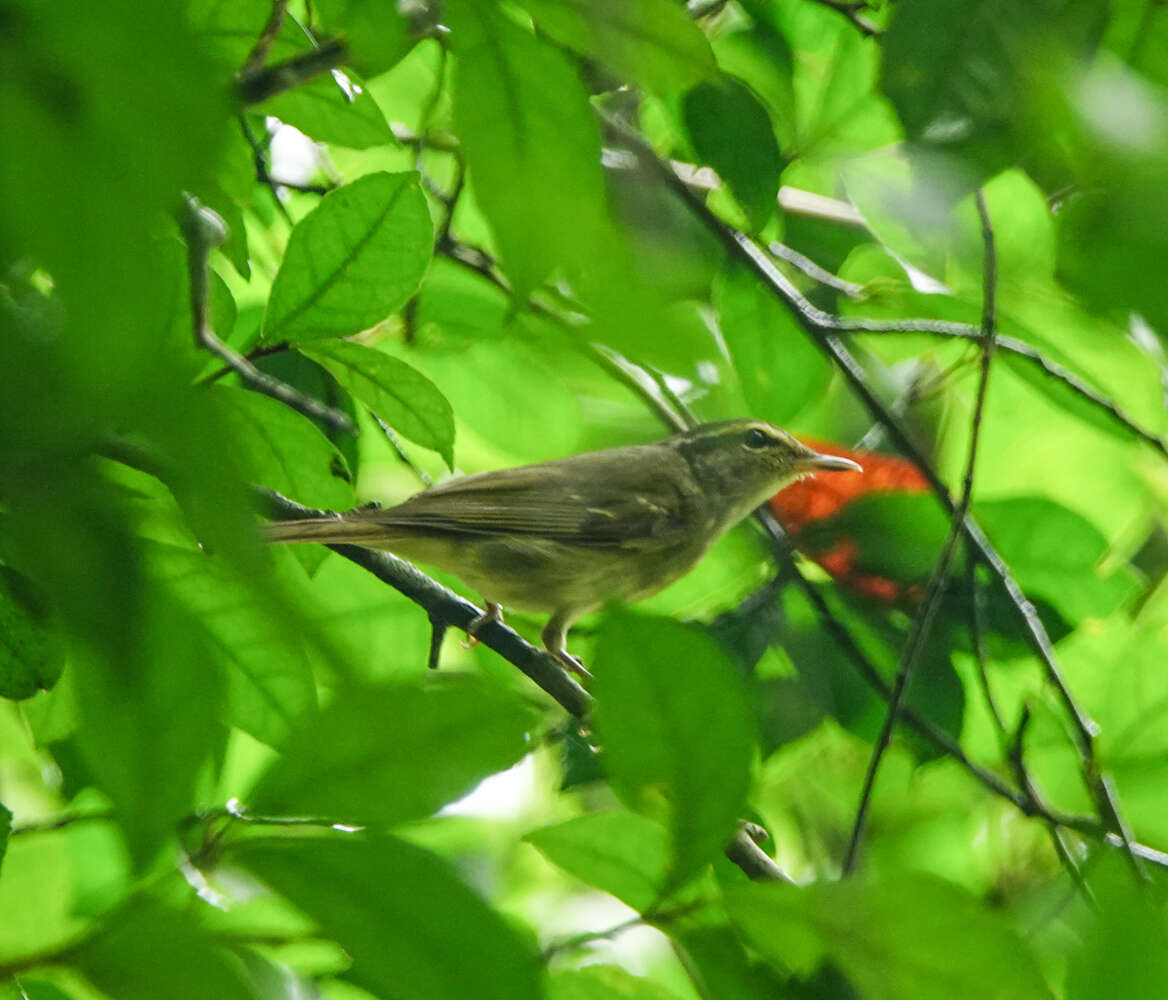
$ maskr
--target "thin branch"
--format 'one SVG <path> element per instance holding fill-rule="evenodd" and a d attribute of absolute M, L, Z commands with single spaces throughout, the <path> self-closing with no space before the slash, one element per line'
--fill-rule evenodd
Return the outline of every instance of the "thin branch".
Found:
<path fill-rule="evenodd" d="M 321 74 L 340 67 L 346 61 L 348 53 L 345 44 L 338 39 L 324 41 L 317 47 L 298 54 L 271 66 L 237 75 L 235 87 L 237 99 L 243 107 L 255 105 L 279 94 L 293 89 Z"/>
<path fill-rule="evenodd" d="M 309 417 L 337 430 L 351 432 L 355 429 L 346 414 L 300 392 L 289 385 L 265 373 L 221 340 L 210 327 L 208 315 L 208 259 L 211 249 L 222 242 L 226 234 L 226 227 L 222 219 L 191 196 L 187 196 L 180 222 L 187 242 L 192 320 L 197 344 L 225 362 L 251 388 L 283 403 Z"/>
<path fill-rule="evenodd" d="M 483 614 L 476 606 L 430 578 L 409 563 L 387 552 L 380 552 L 354 545 L 339 544 L 327 546 L 343 557 L 365 569 L 424 609 L 434 623 L 466 630 L 471 622 Z M 553 655 L 528 643 L 510 627 L 498 622 L 489 622 L 476 630 L 475 637 L 519 669 L 574 717 L 583 719 L 587 714 L 592 702 L 591 696 L 563 668 Z M 278 520 L 328 517 L 330 513 L 305 507 L 265 489 L 262 494 L 268 513 Z"/>
<path fill-rule="evenodd" d="M 984 249 L 984 272 L 981 335 L 982 358 L 975 404 L 971 419 L 970 438 L 960 501 L 952 514 L 949 532 L 926 592 L 925 602 L 904 649 L 884 722 L 868 767 L 843 866 L 845 876 L 854 870 L 872 793 L 881 762 L 889 746 L 918 659 L 930 633 L 949 579 L 949 573 L 972 497 L 974 476 L 994 345 L 993 337 L 996 311 L 997 267 L 993 231 L 981 191 L 977 195 L 978 210 L 981 217 Z"/>
<path fill-rule="evenodd" d="M 760 881 L 777 881 L 793 884 L 793 880 L 757 843 L 745 825 L 741 825 L 725 851 L 727 857 L 752 879 Z"/>
<path fill-rule="evenodd" d="M 997 334 L 995 338 L 995 348 L 1022 358 L 1042 371 L 1044 375 L 1061 382 L 1075 394 L 1099 409 L 1124 429 L 1150 445 L 1164 457 L 1168 459 L 1168 441 L 1142 426 L 1117 403 L 1095 389 L 1077 375 L 1030 344 L 1012 336 Z M 976 340 L 978 336 L 977 328 L 969 324 L 937 320 L 913 319 L 884 321 L 837 317 L 832 317 L 834 324 L 832 328 L 840 332 L 880 334 L 923 334 L 946 338 Z"/>
<path fill-rule="evenodd" d="M 1007 751 L 1007 757 L 1020 787 L 1035 801 L 1040 801 L 1040 795 L 1025 763 L 1024 748 L 1025 733 L 1031 718 L 1030 707 L 1026 705 Z M 1091 905 L 1095 904 L 1094 895 L 1085 880 L 1084 875 L 1068 844 L 1064 835 L 1057 825 L 1048 823 L 1047 827 L 1054 850 L 1078 890 Z"/>
<path fill-rule="evenodd" d="M 895 446 L 919 467 L 936 496 L 951 517 L 959 508 L 930 460 L 876 392 L 860 364 L 835 334 L 838 319 L 809 304 L 769 257 L 749 236 L 723 223 L 668 165 L 661 161 L 638 134 L 607 115 L 605 120 L 624 137 L 628 145 L 722 242 L 731 256 L 743 262 L 760 281 L 789 307 L 808 334 L 839 371 L 874 418 L 885 426 Z M 966 511 L 957 523 L 986 566 L 997 579 L 1025 627 L 1027 640 L 1071 719 L 1085 779 L 1092 792 L 1104 822 L 1127 846 L 1133 869 L 1139 866 L 1109 782 L 1104 779 L 1096 761 L 1094 741 L 1099 729 L 1070 691 L 1055 655 L 1052 642 L 1036 610 L 1018 584 L 1011 571 L 977 522 Z"/>
<path fill-rule="evenodd" d="M 777 241 L 769 244 L 768 249 L 773 256 L 790 264 L 818 283 L 840 292 L 853 299 L 858 299 L 864 297 L 864 286 L 859 284 L 842 279 L 791 247 Z"/>
<path fill-rule="evenodd" d="M 997 774 L 973 761 L 950 735 L 906 705 L 901 712 L 901 718 L 935 747 L 955 760 L 991 792 L 1009 801 L 1024 814 L 1094 838 L 1103 837 L 1101 824 L 1092 817 L 1057 812 L 1013 788 Z M 862 678 L 887 701 L 891 696 L 891 688 L 855 642 L 846 628 L 832 613 L 821 593 L 802 573 L 792 559 L 790 544 L 784 531 L 767 509 L 761 508 L 755 513 L 776 549 L 776 558 L 792 567 L 795 580 L 815 609 L 821 623 L 841 648 Z M 641 368 L 602 345 L 587 344 L 575 337 L 575 343 L 615 378 L 627 386 L 653 408 L 667 427 L 677 430 L 689 424 L 661 394 L 659 384 Z M 452 260 L 473 271 L 509 294 L 510 286 L 489 256 L 476 248 L 449 242 L 438 249 Z M 530 306 L 564 327 L 568 325 L 562 317 L 532 300 Z"/>
<path fill-rule="evenodd" d="M 261 69 L 266 60 L 271 46 L 281 30 L 287 10 L 288 0 L 273 0 L 269 16 L 257 40 L 239 73 L 241 77 L 254 74 Z"/>

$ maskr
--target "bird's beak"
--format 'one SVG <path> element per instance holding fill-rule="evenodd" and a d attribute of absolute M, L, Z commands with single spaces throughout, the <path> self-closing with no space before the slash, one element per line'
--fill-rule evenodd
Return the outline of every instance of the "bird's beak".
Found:
<path fill-rule="evenodd" d="M 808 472 L 825 471 L 862 471 L 862 466 L 845 457 L 813 453 L 801 459 L 798 463 L 801 469 Z"/>

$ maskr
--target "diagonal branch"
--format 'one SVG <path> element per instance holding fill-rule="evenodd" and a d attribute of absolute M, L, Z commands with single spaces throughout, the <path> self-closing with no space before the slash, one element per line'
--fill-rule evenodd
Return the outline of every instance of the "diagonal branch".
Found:
<path fill-rule="evenodd" d="M 872 387 L 861 365 L 836 335 L 836 318 L 812 306 L 752 238 L 721 221 L 670 167 L 661 161 L 638 134 L 607 115 L 605 121 L 622 135 L 634 152 L 725 246 L 731 257 L 743 262 L 759 281 L 790 308 L 803 328 L 844 377 L 863 404 L 888 433 L 895 446 L 919 467 L 936 496 L 951 517 L 958 512 L 958 506 L 928 457 Z M 1137 864 L 1136 856 L 1130 849 L 1130 837 L 1121 818 L 1113 791 L 1098 765 L 1094 742 L 1099 728 L 1079 704 L 1064 679 L 1051 640 L 1032 603 L 1027 598 L 1009 568 L 979 525 L 966 511 L 956 523 L 982 561 L 997 579 L 1025 627 L 1026 637 L 1071 720 L 1084 778 L 1107 828 L 1129 846 L 1128 855 L 1134 868 Z"/>
<path fill-rule="evenodd" d="M 222 219 L 191 196 L 186 196 L 180 222 L 187 244 L 192 320 L 197 344 L 221 360 L 251 388 L 284 403 L 295 410 L 334 429 L 349 432 L 354 430 L 352 423 L 344 413 L 300 392 L 289 385 L 263 372 L 219 338 L 210 325 L 208 314 L 208 259 L 211 249 L 221 243 L 226 233 L 226 227 Z"/>

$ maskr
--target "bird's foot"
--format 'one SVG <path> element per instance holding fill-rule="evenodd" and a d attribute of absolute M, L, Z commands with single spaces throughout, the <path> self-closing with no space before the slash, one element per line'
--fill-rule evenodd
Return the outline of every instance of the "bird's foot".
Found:
<path fill-rule="evenodd" d="M 479 643 L 477 632 L 486 625 L 496 623 L 503 623 L 504 619 L 501 605 L 493 602 L 486 602 L 486 611 L 475 617 L 466 627 L 467 640 L 463 643 L 464 648 L 472 648 Z"/>
<path fill-rule="evenodd" d="M 584 666 L 582 662 L 564 649 L 550 650 L 553 654 L 566 670 L 585 681 L 592 681 L 593 675 Z"/>

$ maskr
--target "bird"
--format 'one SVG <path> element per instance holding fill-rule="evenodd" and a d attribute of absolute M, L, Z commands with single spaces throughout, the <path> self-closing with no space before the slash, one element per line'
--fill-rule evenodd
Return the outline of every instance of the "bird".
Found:
<path fill-rule="evenodd" d="M 613 598 L 633 602 L 654 594 L 694 568 L 716 540 L 784 486 L 818 471 L 861 471 L 852 459 L 816 452 L 785 431 L 762 420 L 740 419 L 701 424 L 655 443 L 619 447 L 451 479 L 389 507 L 363 507 L 330 516 L 273 522 L 262 527 L 268 542 L 353 544 L 394 554 L 454 574 L 483 597 L 487 610 L 467 626 L 470 637 L 489 622 L 501 622 L 503 606 L 550 616 L 540 635 L 545 648 L 568 670 L 587 677 L 583 664 L 565 648 L 572 622 Z"/>

